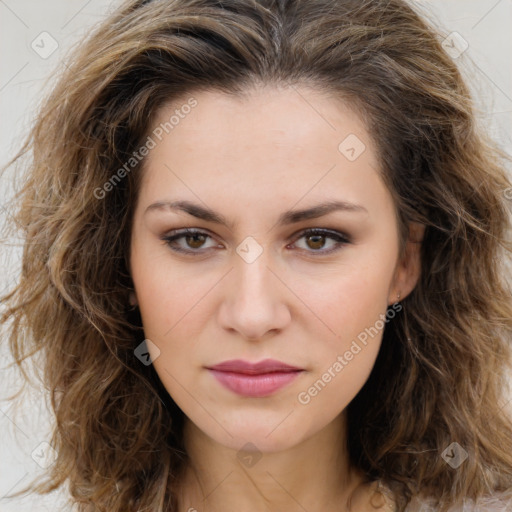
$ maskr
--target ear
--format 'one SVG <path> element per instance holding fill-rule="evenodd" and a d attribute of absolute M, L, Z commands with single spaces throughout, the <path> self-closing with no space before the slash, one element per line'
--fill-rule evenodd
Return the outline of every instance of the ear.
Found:
<path fill-rule="evenodd" d="M 129 297 L 129 301 L 130 305 L 134 306 L 138 304 L 138 301 L 135 292 L 130 292 Z"/>
<path fill-rule="evenodd" d="M 413 290 L 417 283 L 421 274 L 421 264 L 420 251 L 425 229 L 425 225 L 417 222 L 409 222 L 409 235 L 403 255 L 396 265 L 393 280 L 390 287 L 390 294 L 388 298 L 388 304 L 390 305 L 396 302 L 398 294 L 400 294 L 400 300 L 404 299 Z"/>

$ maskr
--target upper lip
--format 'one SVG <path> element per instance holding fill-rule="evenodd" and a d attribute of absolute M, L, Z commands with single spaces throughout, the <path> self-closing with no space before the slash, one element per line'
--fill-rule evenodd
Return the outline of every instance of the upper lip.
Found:
<path fill-rule="evenodd" d="M 267 359 L 254 363 L 247 361 L 236 359 L 238 360 L 230 360 L 222 362 L 213 366 L 207 367 L 210 369 L 220 371 L 248 374 L 261 374 L 275 372 L 282 372 L 299 371 L 303 369 L 282 362 L 277 360 Z"/>

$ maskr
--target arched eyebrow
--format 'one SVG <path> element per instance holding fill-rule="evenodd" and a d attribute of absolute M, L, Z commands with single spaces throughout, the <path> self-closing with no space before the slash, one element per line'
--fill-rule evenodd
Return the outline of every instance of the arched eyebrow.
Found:
<path fill-rule="evenodd" d="M 357 212 L 368 213 L 368 210 L 362 205 L 344 201 L 336 200 L 321 203 L 306 209 L 296 210 L 288 210 L 282 213 L 278 218 L 277 225 L 284 226 L 307 220 L 319 218 L 335 211 Z M 151 211 L 164 210 L 174 210 L 181 211 L 202 220 L 222 225 L 230 229 L 235 229 L 236 224 L 228 220 L 225 216 L 205 206 L 185 200 L 175 201 L 162 200 L 151 204 L 145 210 L 144 215 Z"/>

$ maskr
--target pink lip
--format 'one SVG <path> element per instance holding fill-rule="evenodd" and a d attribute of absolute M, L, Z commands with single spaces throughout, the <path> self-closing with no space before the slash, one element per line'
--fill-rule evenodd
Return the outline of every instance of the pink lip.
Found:
<path fill-rule="evenodd" d="M 271 359 L 267 359 L 254 363 L 237 359 L 235 360 L 229 360 L 207 368 L 208 369 L 254 375 L 273 372 L 285 372 L 303 370 L 300 368 L 286 364 L 280 361 Z"/>
<path fill-rule="evenodd" d="M 283 387 L 297 377 L 304 370 L 275 360 L 267 359 L 256 363 L 252 363 L 241 360 L 231 360 L 207 368 L 219 382 L 232 391 L 243 396 L 256 397 L 262 397 L 270 395 Z"/>

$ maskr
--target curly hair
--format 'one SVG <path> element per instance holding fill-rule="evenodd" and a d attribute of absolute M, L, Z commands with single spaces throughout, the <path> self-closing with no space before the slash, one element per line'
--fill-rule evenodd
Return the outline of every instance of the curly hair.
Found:
<path fill-rule="evenodd" d="M 371 376 L 347 408 L 350 463 L 365 472 L 368 482 L 381 481 L 392 491 L 400 512 L 418 495 L 433 497 L 441 512 L 464 497 L 474 498 L 512 489 L 512 421 L 502 408 L 506 378 L 511 368 L 512 296 L 505 262 L 510 259 L 510 206 L 505 191 L 511 190 L 502 152 L 477 126 L 472 97 L 454 61 L 443 48 L 437 29 L 404 0 L 196 0 L 152 1 L 128 0 L 102 22 L 74 53 L 42 106 L 27 140 L 8 167 L 28 156 L 28 171 L 13 201 L 13 229 L 21 231 L 24 241 L 21 274 L 16 286 L 3 296 L 3 321 L 14 362 L 28 380 L 23 367 L 27 358 L 38 355 L 42 362 L 42 382 L 48 391 L 55 420 L 51 441 L 57 455 L 43 482 L 17 492 L 47 493 L 68 482 L 70 495 L 81 511 L 177 511 L 177 485 L 189 460 L 182 440 L 183 414 L 163 387 L 152 365 L 144 366 L 134 355 L 134 349 L 144 338 L 140 314 L 126 308 L 133 285 L 129 272 L 129 242 L 143 159 L 105 192 L 104 184 L 128 161 L 147 138 L 155 112 L 170 100 L 189 97 L 200 90 L 217 90 L 234 95 L 265 84 L 307 85 L 349 102 L 361 114 L 378 150 L 382 176 L 395 202 L 402 250 L 405 246 L 408 221 L 426 224 L 421 251 L 422 272 L 416 287 L 403 301 L 403 312 L 388 323 Z M 468 452 L 468 459 L 455 472 L 440 455 L 455 440 Z"/>

